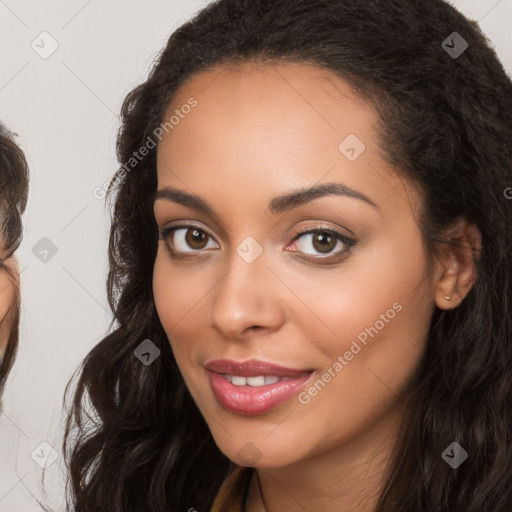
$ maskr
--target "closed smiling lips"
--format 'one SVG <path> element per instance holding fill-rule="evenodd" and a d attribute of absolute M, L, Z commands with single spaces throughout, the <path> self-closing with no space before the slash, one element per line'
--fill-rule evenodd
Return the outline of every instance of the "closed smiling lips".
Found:
<path fill-rule="evenodd" d="M 204 365 L 207 369 L 211 387 L 220 405 L 232 412 L 247 415 L 261 414 L 276 407 L 296 393 L 313 375 L 314 370 L 309 369 L 295 369 L 264 361 L 252 360 L 241 362 L 224 359 L 211 360 Z"/>

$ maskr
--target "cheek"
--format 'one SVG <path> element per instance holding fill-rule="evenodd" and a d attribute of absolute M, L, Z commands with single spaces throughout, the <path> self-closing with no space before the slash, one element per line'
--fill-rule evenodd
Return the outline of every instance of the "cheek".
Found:
<path fill-rule="evenodd" d="M 286 269 L 283 278 L 307 307 L 307 320 L 304 316 L 304 307 L 290 299 L 288 305 L 295 307 L 295 318 L 301 318 L 299 310 L 302 306 L 302 327 L 318 333 L 312 339 L 322 340 L 336 352 L 350 348 L 345 343 L 358 337 L 363 341 L 368 336 L 365 329 L 375 325 L 382 333 L 411 324 L 417 324 L 419 333 L 428 327 L 433 301 L 426 258 L 419 233 L 411 229 L 410 237 L 404 240 L 391 234 L 371 241 L 368 245 L 357 248 L 340 265 L 322 269 L 304 267 L 300 273 L 295 269 Z M 407 337 L 415 331 L 408 328 Z"/>
<path fill-rule="evenodd" d="M 207 271 L 201 272 L 197 271 L 197 263 L 191 262 L 190 267 L 186 265 L 176 265 L 171 263 L 165 247 L 161 246 L 156 257 L 153 275 L 153 291 L 156 309 L 161 323 L 168 337 L 177 362 L 181 366 L 187 353 L 191 353 L 193 349 L 205 335 L 199 335 L 201 324 L 200 320 L 205 318 L 202 308 L 204 308 L 206 303 L 205 298 L 208 292 L 215 284 L 212 273 Z"/>
<path fill-rule="evenodd" d="M 5 271 L 1 270 L 0 273 L 0 348 L 0 354 L 3 354 L 7 345 L 13 319 L 11 317 L 9 310 L 13 305 L 16 299 L 15 294 L 15 290 L 10 277 L 6 273 Z"/>
<path fill-rule="evenodd" d="M 363 248 L 360 253 L 355 253 L 333 272 L 309 271 L 294 275 L 294 291 L 308 304 L 309 312 L 304 316 L 304 307 L 295 310 L 294 317 L 300 320 L 300 329 L 310 344 L 313 353 L 322 354 L 318 359 L 321 377 L 325 375 L 327 386 L 344 390 L 343 394 L 349 402 L 351 397 L 358 397 L 353 405 L 357 405 L 357 399 L 372 400 L 375 385 L 388 393 L 386 386 L 398 392 L 404 387 L 419 364 L 423 355 L 433 310 L 433 301 L 426 258 L 419 234 L 413 236 L 414 232 L 404 241 L 387 237 L 379 241 L 373 241 L 371 250 Z"/>
<path fill-rule="evenodd" d="M 333 428 L 332 435 L 335 439 L 338 426 L 342 424 L 354 432 L 388 411 L 405 391 L 421 361 L 424 354 L 433 307 L 427 263 L 420 239 L 411 238 L 409 242 L 400 244 L 389 243 L 375 244 L 374 250 L 363 253 L 334 278 L 321 278 L 315 282 L 315 292 L 308 297 L 323 322 L 315 321 L 313 326 L 305 320 L 301 324 L 303 329 L 309 329 L 309 340 L 322 355 L 323 366 L 319 372 L 319 379 L 300 397 L 303 404 L 309 404 L 321 420 Z M 308 278 L 301 283 L 305 291 Z M 372 260 L 380 262 L 378 266 L 370 264 Z"/>
<path fill-rule="evenodd" d="M 169 259 L 165 246 L 162 244 L 159 248 L 155 262 L 153 276 L 153 291 L 156 308 L 162 324 L 164 328 L 171 327 L 178 323 L 192 309 L 194 305 L 204 293 L 204 275 L 199 276 L 199 272 L 190 272 L 183 266 L 174 265 Z"/>

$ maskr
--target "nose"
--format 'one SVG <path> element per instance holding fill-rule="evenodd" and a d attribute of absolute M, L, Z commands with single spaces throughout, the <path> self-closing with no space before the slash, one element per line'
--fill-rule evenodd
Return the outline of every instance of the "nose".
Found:
<path fill-rule="evenodd" d="M 283 286 L 269 266 L 264 251 L 255 261 L 248 263 L 234 250 L 229 262 L 228 271 L 212 291 L 213 297 L 210 313 L 212 326 L 229 339 L 239 339 L 247 332 L 256 330 L 263 331 L 272 331 L 278 329 L 282 324 L 284 317 L 281 291 Z"/>

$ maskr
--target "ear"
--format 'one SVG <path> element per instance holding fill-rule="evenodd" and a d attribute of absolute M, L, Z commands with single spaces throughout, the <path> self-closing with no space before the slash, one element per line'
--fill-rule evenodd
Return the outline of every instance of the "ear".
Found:
<path fill-rule="evenodd" d="M 468 293 L 476 280 L 476 263 L 480 256 L 481 247 L 481 233 L 477 226 L 460 217 L 455 223 L 446 230 L 443 237 L 455 243 L 441 243 L 440 254 L 437 258 L 436 275 L 434 286 L 435 302 L 440 309 L 452 309 L 459 305 Z"/>

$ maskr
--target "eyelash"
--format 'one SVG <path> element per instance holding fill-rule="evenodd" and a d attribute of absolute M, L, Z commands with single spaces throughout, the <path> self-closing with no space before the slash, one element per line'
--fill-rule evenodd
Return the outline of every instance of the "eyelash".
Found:
<path fill-rule="evenodd" d="M 348 237 L 337 231 L 330 228 L 317 227 L 315 228 L 306 228 L 298 232 L 292 241 L 292 243 L 304 236 L 308 234 L 316 234 L 320 233 L 335 237 L 337 241 L 340 241 L 347 247 L 334 253 L 330 253 L 326 256 L 314 256 L 310 255 L 300 257 L 306 260 L 316 262 L 320 260 L 331 260 L 342 255 L 346 255 L 356 244 L 356 240 Z M 205 230 L 197 226 L 189 224 L 182 224 L 164 228 L 159 230 L 159 239 L 165 241 L 176 231 L 182 229 L 195 229 L 205 234 L 210 240 L 214 238 Z M 176 258 L 187 258 L 193 253 L 201 253 L 206 249 L 186 251 L 177 251 L 170 249 L 172 256 Z M 297 249 L 289 252 L 300 252 Z"/>

